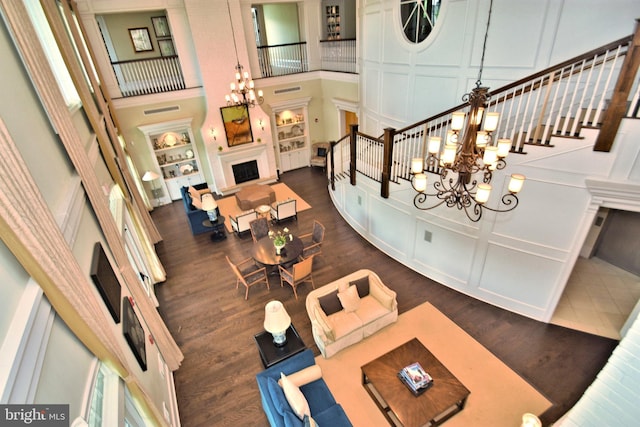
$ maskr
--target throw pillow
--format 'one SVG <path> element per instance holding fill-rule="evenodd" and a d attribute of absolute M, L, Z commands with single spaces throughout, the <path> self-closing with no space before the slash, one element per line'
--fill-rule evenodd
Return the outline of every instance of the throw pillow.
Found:
<path fill-rule="evenodd" d="M 291 409 L 288 403 L 283 390 L 273 378 L 267 378 L 267 389 L 272 402 L 277 411 L 280 415 L 284 415 L 285 412 Z"/>
<path fill-rule="evenodd" d="M 361 278 L 351 282 L 349 283 L 356 286 L 360 297 L 361 299 L 369 294 L 369 276 L 365 276 Z"/>
<path fill-rule="evenodd" d="M 298 387 L 302 387 L 302 386 L 319 379 L 322 378 L 322 373 L 321 369 L 319 365 L 312 365 L 293 373 L 289 374 L 287 377 L 292 383 Z M 279 380 L 277 384 L 282 385 L 280 380 Z"/>
<path fill-rule="evenodd" d="M 323 147 L 319 147 L 317 150 L 317 155 L 321 157 L 326 157 L 327 153 L 327 149 Z"/>
<path fill-rule="evenodd" d="M 281 378 L 282 388 L 284 392 L 286 398 L 294 413 L 302 420 L 304 417 L 304 415 L 310 415 L 310 409 L 308 403 L 306 399 L 298 387 L 293 384 L 285 374 L 281 372 Z"/>
<path fill-rule="evenodd" d="M 328 294 L 320 297 L 318 299 L 320 306 L 326 315 L 328 316 L 342 310 L 342 307 L 340 301 L 337 296 L 338 294 L 338 289 Z"/>
<path fill-rule="evenodd" d="M 193 186 L 189 186 L 188 189 L 189 194 L 190 194 L 193 199 L 198 199 L 198 201 L 201 197 L 201 196 L 198 190 L 196 190 Z"/>
<path fill-rule="evenodd" d="M 192 205 L 197 209 L 202 210 L 202 203 L 200 198 L 198 197 L 192 197 Z"/>
<path fill-rule="evenodd" d="M 350 285 L 350 283 L 346 282 L 340 282 L 338 285 L 338 292 L 342 292 L 347 290 Z"/>
<path fill-rule="evenodd" d="M 357 287 L 352 285 L 346 291 L 338 293 L 338 297 L 346 313 L 352 312 L 358 309 L 360 302 L 360 298 L 357 291 Z"/>

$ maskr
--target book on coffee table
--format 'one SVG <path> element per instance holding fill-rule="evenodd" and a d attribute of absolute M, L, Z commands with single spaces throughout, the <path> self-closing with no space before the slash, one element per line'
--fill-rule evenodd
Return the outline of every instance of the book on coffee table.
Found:
<path fill-rule="evenodd" d="M 433 383 L 433 379 L 422 367 L 419 363 L 415 362 L 403 368 L 403 369 L 397 373 L 399 378 L 416 396 L 427 390 Z"/>

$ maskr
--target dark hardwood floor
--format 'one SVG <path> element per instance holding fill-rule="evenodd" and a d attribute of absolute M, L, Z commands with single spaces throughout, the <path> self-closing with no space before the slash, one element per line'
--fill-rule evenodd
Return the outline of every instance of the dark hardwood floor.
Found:
<path fill-rule="evenodd" d="M 262 367 L 253 336 L 262 330 L 265 303 L 273 299 L 282 301 L 306 344 L 319 354 L 311 335 L 310 321 L 305 310 L 305 298 L 312 286 L 304 284 L 298 288 L 299 300 L 295 300 L 291 287 L 280 288 L 278 276 L 271 277 L 271 291 L 262 286 L 250 288 L 248 301 L 244 300 L 245 289 L 235 289 L 235 277 L 225 261 L 226 254 L 235 262 L 248 257 L 252 237 L 239 238 L 231 234 L 222 242 L 212 242 L 207 234 L 195 236 L 190 233 L 182 203 L 178 201 L 155 209 L 151 214 L 164 239 L 156 248 L 166 269 L 168 280 L 156 287 L 161 314 L 185 356 L 181 368 L 174 373 L 181 419 L 183 427 L 236 426 L 267 426 L 254 376 Z M 398 310 L 402 313 L 426 301 L 430 302 L 534 386 L 553 403 L 553 407 L 540 417 L 545 425 L 549 425 L 572 407 L 605 364 L 617 341 L 534 321 L 470 298 L 422 276 L 386 256 L 353 231 L 333 207 L 322 171 L 313 167 L 284 173 L 280 179 L 311 205 L 312 209 L 300 212 L 297 220 L 285 223 L 295 233 L 311 232 L 313 219 L 317 219 L 327 227 L 322 255 L 315 260 L 314 275 L 316 288 L 360 268 L 369 268 L 377 272 L 384 282 L 398 293 Z"/>

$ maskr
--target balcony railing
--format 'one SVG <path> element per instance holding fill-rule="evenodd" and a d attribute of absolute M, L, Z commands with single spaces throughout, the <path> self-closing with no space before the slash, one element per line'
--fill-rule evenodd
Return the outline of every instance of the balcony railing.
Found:
<path fill-rule="evenodd" d="M 334 71 L 352 73 L 356 73 L 356 39 L 345 39 L 341 40 L 320 41 L 321 53 L 321 70 Z"/>
<path fill-rule="evenodd" d="M 265 78 L 305 72 L 309 71 L 307 48 L 306 42 L 257 47 L 261 77 Z M 320 41 L 321 70 L 352 73 L 356 73 L 356 39 L 343 39 L 345 40 Z"/>
<path fill-rule="evenodd" d="M 182 90 L 186 87 L 178 56 L 177 55 L 147 59 L 111 62 L 123 98 L 127 97 Z M 260 70 L 260 78 L 273 77 L 306 72 L 310 71 L 309 66 L 306 42 L 257 47 Z M 346 39 L 344 40 L 321 41 L 321 70 L 351 73 L 356 73 L 356 39 Z"/>
<path fill-rule="evenodd" d="M 185 88 L 185 84 L 178 56 L 170 56 L 147 59 L 113 62 L 112 66 L 118 82 L 121 93 L 125 97 L 158 93 L 180 90 Z"/>
<path fill-rule="evenodd" d="M 308 72 L 308 63 L 306 46 L 306 42 L 293 43 L 278 45 L 257 47 L 257 51 L 261 74 L 262 78 L 279 76 L 304 72 Z"/>

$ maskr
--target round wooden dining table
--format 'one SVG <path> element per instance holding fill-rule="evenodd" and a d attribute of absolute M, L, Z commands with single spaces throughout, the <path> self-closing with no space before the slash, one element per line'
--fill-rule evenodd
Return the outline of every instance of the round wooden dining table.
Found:
<path fill-rule="evenodd" d="M 290 263 L 296 261 L 303 251 L 303 241 L 294 235 L 293 240 L 287 242 L 280 255 L 276 255 L 276 249 L 273 243 L 273 240 L 267 236 L 260 239 L 252 245 L 251 253 L 254 260 L 261 264 L 269 266 L 276 266 Z"/>

